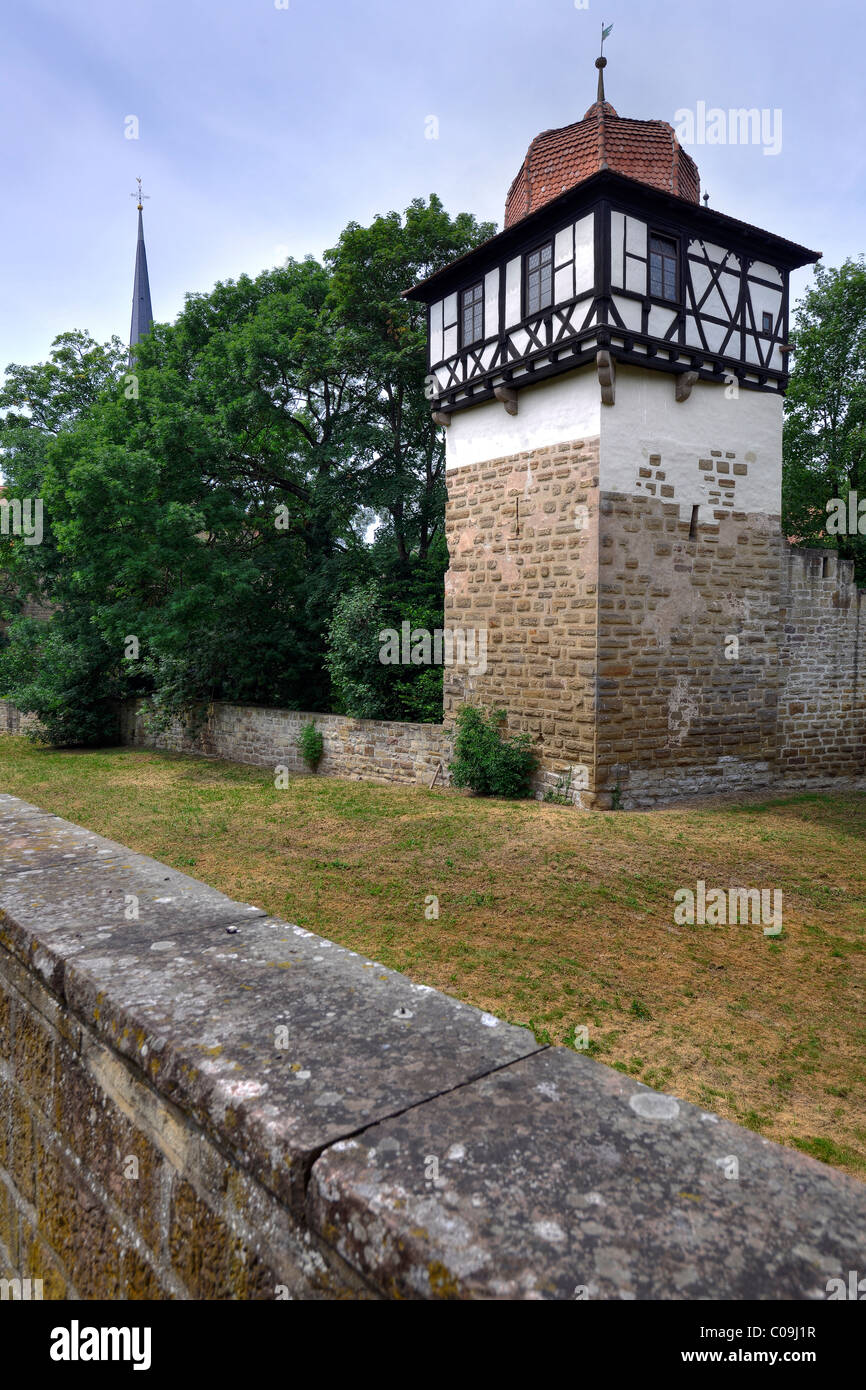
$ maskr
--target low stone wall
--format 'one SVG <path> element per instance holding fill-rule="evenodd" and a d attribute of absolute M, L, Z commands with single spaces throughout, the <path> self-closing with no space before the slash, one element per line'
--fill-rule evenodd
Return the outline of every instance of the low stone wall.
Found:
<path fill-rule="evenodd" d="M 0 1279 L 30 1280 L 31 1295 L 52 1299 L 825 1299 L 830 1279 L 848 1280 L 866 1246 L 866 1185 L 566 1049 L 540 1047 L 530 1033 L 459 1002 L 13 797 L 0 798 Z"/>
<path fill-rule="evenodd" d="M 866 591 L 856 586 L 853 563 L 842 560 L 833 552 L 817 550 L 796 551 L 786 547 L 783 576 L 777 757 L 779 768 L 789 780 L 810 781 L 816 777 L 853 778 L 866 776 Z"/>
<path fill-rule="evenodd" d="M 324 751 L 318 774 L 365 780 L 429 785 L 441 764 L 438 783 L 447 782 L 453 738 L 441 724 L 421 724 L 353 719 L 344 716 L 215 703 L 204 726 L 193 736 L 177 722 L 165 734 L 148 731 L 144 702 L 128 703 L 121 716 L 121 739 L 126 744 L 191 753 L 275 768 L 282 765 L 293 775 L 309 771 L 296 745 L 302 725 L 312 720 L 323 736 Z"/>
<path fill-rule="evenodd" d="M 430 785 L 435 775 L 437 786 L 450 786 L 449 763 L 453 756 L 453 731 L 443 725 L 361 720 L 336 715 L 303 713 L 262 707 L 215 704 L 203 728 L 193 736 L 177 722 L 165 733 L 154 733 L 147 728 L 147 710 L 144 701 L 126 705 L 121 714 L 121 739 L 124 744 L 202 755 L 275 768 L 282 765 L 293 775 L 309 772 L 297 748 L 297 738 L 303 724 L 312 720 L 323 734 L 324 754 L 316 775 L 329 775 L 372 782 Z M 531 781 L 533 795 L 541 800 L 548 792 L 580 806 L 586 768 L 579 767 L 550 770 L 541 762 Z"/>
<path fill-rule="evenodd" d="M 23 734 L 29 729 L 37 726 L 39 722 L 35 715 L 22 713 L 17 707 L 8 701 L 0 699 L 0 734 L 16 735 Z"/>

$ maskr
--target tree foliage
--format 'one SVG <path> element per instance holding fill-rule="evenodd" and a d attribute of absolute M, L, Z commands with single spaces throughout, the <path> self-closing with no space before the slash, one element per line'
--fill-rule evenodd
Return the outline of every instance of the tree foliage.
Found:
<path fill-rule="evenodd" d="M 795 352 L 785 405 L 783 523 L 787 534 L 808 545 L 837 547 L 841 555 L 854 560 L 860 580 L 866 579 L 866 536 L 857 534 L 827 534 L 828 504 L 834 497 L 847 502 L 850 493 L 857 492 L 861 501 L 866 497 L 866 264 L 863 259 L 846 261 L 839 269 L 816 266 L 814 283 L 797 306 L 791 340 Z"/>
<path fill-rule="evenodd" d="M 18 600 L 39 596 L 55 613 L 35 646 L 31 628 L 13 622 L 0 664 L 1 691 L 22 707 L 49 711 L 72 698 L 73 687 L 56 665 L 55 641 L 72 646 L 106 699 L 122 693 L 149 695 L 168 718 L 220 699 L 325 711 L 335 703 L 327 638 L 336 601 L 375 580 L 389 613 L 404 603 L 440 622 L 444 545 L 444 445 L 425 398 L 426 349 L 423 310 L 401 297 L 403 290 L 489 235 L 493 229 L 464 214 L 452 219 L 435 196 L 361 227 L 352 223 L 320 264 L 311 257 L 189 297 L 174 325 L 158 325 L 138 346 L 131 372 L 119 342 L 99 346 L 85 333 L 65 334 L 55 342 L 48 364 L 9 368 L 0 400 L 0 449 L 7 496 L 42 498 L 46 538 L 41 545 L 24 545 L 19 537 L 0 537 L 0 564 Z M 442 673 L 410 671 L 388 687 L 387 717 L 418 717 Z M 70 723 L 66 741 L 94 740 L 97 721 L 87 716 L 77 739 Z"/>

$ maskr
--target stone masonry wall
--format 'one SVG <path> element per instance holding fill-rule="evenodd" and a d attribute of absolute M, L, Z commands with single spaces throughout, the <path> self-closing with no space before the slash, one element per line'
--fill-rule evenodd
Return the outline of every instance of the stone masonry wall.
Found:
<path fill-rule="evenodd" d="M 197 754 L 269 767 L 284 766 L 294 775 L 308 771 L 296 744 L 301 727 L 312 719 L 324 737 L 324 753 L 317 774 L 375 781 L 429 785 L 441 764 L 438 783 L 448 782 L 448 763 L 452 755 L 452 735 L 441 725 L 359 720 L 342 716 L 227 704 L 214 704 L 205 725 L 193 736 L 176 722 L 168 732 L 158 734 L 147 731 L 145 706 L 140 702 L 127 704 L 121 716 L 121 740 L 127 744 Z"/>
<path fill-rule="evenodd" d="M 35 715 L 22 713 L 11 703 L 5 700 L 0 700 L 0 735 L 5 734 L 15 735 L 24 733 L 28 729 L 34 727 L 39 723 Z"/>
<path fill-rule="evenodd" d="M 595 745 L 597 614 L 597 529 L 599 440 L 595 438 L 545 447 L 485 463 L 449 470 L 447 521 L 450 567 L 446 577 L 445 626 L 487 630 L 487 672 L 475 676 L 465 670 L 445 671 L 445 723 L 450 724 L 463 700 L 506 709 L 509 732 L 529 732 L 541 745 L 541 787 L 554 785 L 571 770 L 571 789 L 582 804 L 591 804 L 588 794 L 580 798 L 580 788 L 590 788 Z"/>
<path fill-rule="evenodd" d="M 602 496 L 600 521 L 599 712 L 597 787 L 610 791 L 619 784 L 623 805 L 647 804 L 647 800 L 734 790 L 769 783 L 773 774 L 779 679 L 779 570 L 781 547 L 778 519 L 718 510 L 715 523 L 696 526 L 694 539 L 679 506 L 658 497 Z"/>
<path fill-rule="evenodd" d="M 0 946 L 0 1278 L 30 1279 L 44 1299 L 273 1299 L 279 1286 L 306 1297 L 364 1297 L 360 1281 L 313 1245 L 293 1236 L 282 1204 L 207 1137 L 189 1115 L 149 1087 L 143 1074 L 64 1008 L 62 1002 Z"/>
<path fill-rule="evenodd" d="M 858 785 L 866 772 L 866 686 L 862 657 L 865 596 L 854 584 L 852 567 L 828 552 L 794 550 L 780 533 L 778 518 L 718 510 L 715 525 L 698 524 L 694 540 L 679 508 L 663 501 L 602 494 L 600 528 L 598 753 L 595 784 L 602 805 L 616 786 L 623 807 L 643 807 L 683 797 L 769 788 L 784 790 L 807 786 Z"/>
<path fill-rule="evenodd" d="M 777 757 L 779 767 L 789 782 L 820 777 L 863 777 L 866 773 L 866 592 L 855 585 L 852 566 L 832 553 L 820 551 L 794 551 L 786 548 L 782 569 L 782 600 L 781 671 Z"/>
<path fill-rule="evenodd" d="M 487 671 L 446 670 L 445 719 L 448 726 L 464 700 L 506 710 L 508 732 L 531 732 L 540 750 L 539 794 L 567 777 L 575 804 L 640 808 L 694 796 L 862 779 L 866 770 L 866 699 L 862 648 L 864 603 L 847 565 L 837 566 L 836 556 L 793 551 L 782 535 L 779 516 L 736 510 L 736 488 L 747 481 L 755 460 L 721 448 L 695 460 L 696 473 L 709 489 L 713 521 L 699 520 L 674 498 L 661 453 L 636 464 L 635 494 L 599 492 L 598 439 L 550 446 L 449 471 L 447 526 L 451 564 L 446 580 L 446 625 L 487 630 Z"/>

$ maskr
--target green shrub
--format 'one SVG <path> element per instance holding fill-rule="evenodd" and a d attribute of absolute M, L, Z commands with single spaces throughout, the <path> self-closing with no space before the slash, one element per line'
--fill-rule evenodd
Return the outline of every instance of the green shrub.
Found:
<path fill-rule="evenodd" d="M 480 795 L 522 799 L 531 795 L 530 780 L 537 763 L 530 734 L 519 734 L 503 740 L 500 727 L 505 717 L 505 710 L 493 710 L 487 713 L 477 707 L 464 705 L 458 713 L 454 758 L 450 765 L 452 785 L 458 788 L 468 788 Z"/>
<path fill-rule="evenodd" d="M 297 745 L 305 762 L 311 771 L 315 772 L 323 756 L 324 746 L 323 736 L 321 732 L 316 726 L 314 721 L 309 721 L 303 725 L 297 739 Z"/>

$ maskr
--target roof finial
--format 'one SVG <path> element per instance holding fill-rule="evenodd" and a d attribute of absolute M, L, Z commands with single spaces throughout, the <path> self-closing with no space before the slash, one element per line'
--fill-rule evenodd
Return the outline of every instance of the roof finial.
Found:
<path fill-rule="evenodd" d="M 614 26 L 612 23 L 610 26 L 605 27 L 602 21 L 602 26 L 600 52 L 599 58 L 595 61 L 595 65 L 599 71 L 598 82 L 597 102 L 603 105 L 605 101 L 603 70 L 607 64 L 607 60 L 603 55 L 603 45 L 605 40 L 610 34 Z"/>
<path fill-rule="evenodd" d="M 137 198 L 137 209 L 140 213 L 143 209 L 142 202 L 142 197 L 150 198 L 150 195 L 142 195 L 142 181 L 140 177 L 137 177 L 138 190 L 129 195 Z"/>

